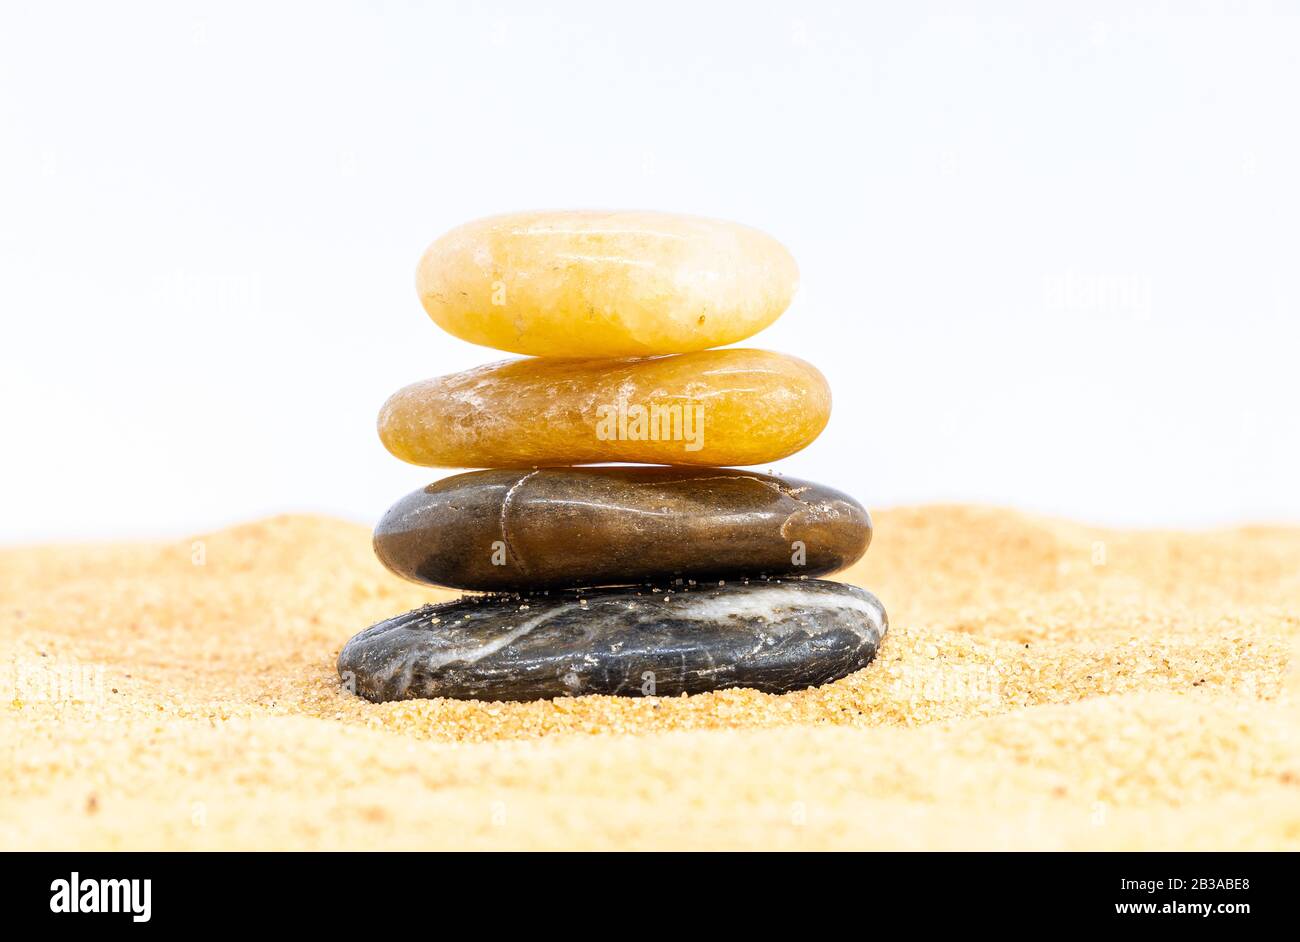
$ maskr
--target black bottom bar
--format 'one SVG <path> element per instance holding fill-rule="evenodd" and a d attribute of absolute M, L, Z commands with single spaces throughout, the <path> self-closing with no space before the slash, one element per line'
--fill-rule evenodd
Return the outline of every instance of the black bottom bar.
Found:
<path fill-rule="evenodd" d="M 525 856 L 390 854 L 103 854 L 6 854 L 7 874 L 0 886 L 4 913 L 18 925 L 34 920 L 86 930 L 200 927 L 205 930 L 285 927 L 369 934 L 394 915 L 438 932 L 468 918 L 503 925 L 513 918 L 574 932 L 623 925 L 651 936 L 677 931 L 688 912 L 700 912 L 705 928 L 720 919 L 730 934 L 748 925 L 770 933 L 774 913 L 802 920 L 805 933 L 878 912 L 903 926 L 1017 927 L 1045 931 L 1101 926 L 1232 931 L 1294 921 L 1294 857 L 1286 854 L 848 854 L 800 857 L 733 855 L 723 862 L 706 855 L 622 855 L 611 861 L 570 854 L 561 861 Z M 487 913 L 472 913 L 496 896 Z"/>

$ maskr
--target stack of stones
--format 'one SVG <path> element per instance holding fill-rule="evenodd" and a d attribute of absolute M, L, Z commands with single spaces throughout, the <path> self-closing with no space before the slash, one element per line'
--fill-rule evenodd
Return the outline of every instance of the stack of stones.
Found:
<path fill-rule="evenodd" d="M 550 212 L 493 217 L 461 226 L 432 243 L 420 262 L 417 281 L 422 302 L 434 321 L 460 339 L 527 356 L 417 383 L 392 395 L 379 414 L 379 435 L 393 455 L 420 466 L 484 469 L 447 477 L 396 502 L 374 531 L 376 555 L 396 574 L 421 583 L 481 592 L 400 615 L 362 630 L 345 645 L 337 662 L 341 678 L 370 701 L 441 697 L 498 701 L 590 694 L 669 696 L 740 686 L 777 693 L 828 683 L 869 664 L 887 629 L 886 613 L 876 597 L 857 587 L 810 578 L 844 568 L 863 555 L 871 538 L 871 520 L 861 503 L 828 486 L 725 467 L 765 465 L 809 445 L 829 419 L 830 392 L 820 371 L 795 357 L 754 349 L 709 349 L 742 340 L 770 324 L 786 309 L 797 285 L 798 270 L 786 249 L 763 233 L 732 223 L 654 213 Z"/>

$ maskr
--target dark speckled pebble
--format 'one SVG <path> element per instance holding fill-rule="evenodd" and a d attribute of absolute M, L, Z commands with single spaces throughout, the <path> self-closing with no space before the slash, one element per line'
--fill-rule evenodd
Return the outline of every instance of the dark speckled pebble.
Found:
<path fill-rule="evenodd" d="M 542 595 L 471 597 L 398 615 L 361 631 L 346 644 L 337 661 L 341 679 L 361 696 L 372 701 L 443 697 L 492 701 L 530 700 L 589 694 L 676 696 L 734 687 L 781 693 L 830 682 L 863 668 L 872 660 L 887 629 L 887 615 L 875 596 L 858 587 L 817 580 L 770 580 L 655 590 L 635 587 Z"/>

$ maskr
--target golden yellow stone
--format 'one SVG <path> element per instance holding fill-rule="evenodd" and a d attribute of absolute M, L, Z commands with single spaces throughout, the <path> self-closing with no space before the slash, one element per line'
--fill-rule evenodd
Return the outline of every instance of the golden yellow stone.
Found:
<path fill-rule="evenodd" d="M 641 359 L 513 359 L 409 385 L 392 396 L 380 411 L 379 434 L 388 450 L 403 460 L 425 466 L 472 468 L 508 468 L 612 462 L 715 466 L 765 464 L 789 455 L 811 443 L 827 424 L 831 404 L 830 389 L 818 369 L 798 358 L 756 349 L 729 349 Z"/>
<path fill-rule="evenodd" d="M 743 340 L 769 325 L 788 307 L 799 280 L 794 259 L 780 243 L 755 229 L 729 222 L 654 212 L 561 211 L 510 214 L 473 221 L 444 235 L 427 248 L 417 270 L 417 288 L 425 309 L 436 323 L 460 339 L 510 352 L 542 356 L 591 357 L 646 356 L 702 350 Z"/>

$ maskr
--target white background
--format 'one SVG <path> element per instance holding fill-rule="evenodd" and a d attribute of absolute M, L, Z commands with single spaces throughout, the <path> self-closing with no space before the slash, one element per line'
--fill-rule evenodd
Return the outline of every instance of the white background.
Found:
<path fill-rule="evenodd" d="M 414 264 L 427 242 L 464 219 L 537 207 L 653 208 L 740 219 L 785 241 L 802 267 L 802 294 L 778 324 L 748 343 L 798 354 L 822 368 L 836 394 L 833 419 L 820 440 L 776 469 L 840 486 L 874 507 L 924 501 L 982 501 L 1110 524 L 1187 526 L 1300 519 L 1297 352 L 1300 347 L 1300 22 L 1296 4 L 694 3 L 4 4 L 0 16 L 0 402 L 0 541 L 179 534 L 286 510 L 332 512 L 370 523 L 396 497 L 445 473 L 406 466 L 385 454 L 373 429 L 378 406 L 401 384 L 504 356 L 445 336 L 424 315 L 413 288 Z"/>

